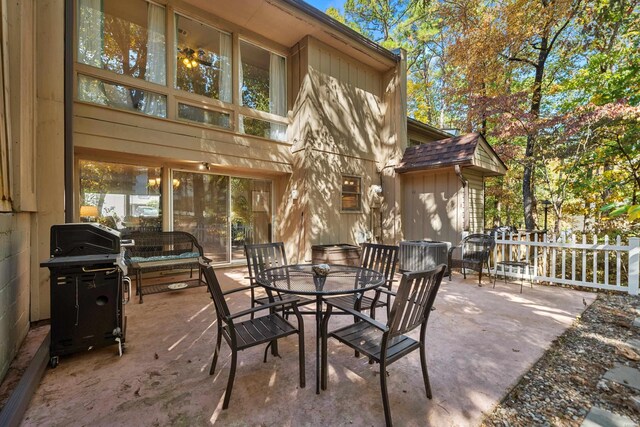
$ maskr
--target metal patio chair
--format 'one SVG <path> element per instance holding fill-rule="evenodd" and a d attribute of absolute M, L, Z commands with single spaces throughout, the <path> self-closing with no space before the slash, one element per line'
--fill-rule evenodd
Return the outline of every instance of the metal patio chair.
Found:
<path fill-rule="evenodd" d="M 383 324 L 353 309 L 340 308 L 359 318 L 360 321 L 327 333 L 327 328 L 333 306 L 332 301 L 327 299 L 327 310 L 322 326 L 322 389 L 327 390 L 327 341 L 330 336 L 368 357 L 372 361 L 380 363 L 380 382 L 386 425 L 391 427 L 392 421 L 387 390 L 386 367 L 416 349 L 420 350 L 421 365 L 426 395 L 430 400 L 432 396 L 427 368 L 425 344 L 427 323 L 437 293 L 447 266 L 442 264 L 431 271 L 404 272 L 396 294 L 381 287 L 377 291 L 395 296 L 387 323 Z M 420 339 L 417 341 L 405 335 L 420 325 Z"/>
<path fill-rule="evenodd" d="M 464 279 L 466 279 L 466 269 L 470 269 L 479 272 L 479 280 L 478 284 L 481 285 L 484 266 L 486 265 L 490 281 L 491 275 L 489 261 L 492 252 L 495 246 L 495 240 L 492 235 L 482 234 L 472 234 L 463 238 L 459 246 L 453 246 L 449 249 L 448 262 L 450 271 L 449 280 L 451 280 L 452 275 L 451 270 L 454 268 L 461 268 L 462 270 Z M 454 258 L 453 253 L 456 249 L 460 249 L 461 253 L 461 258 Z"/>
<path fill-rule="evenodd" d="M 391 290 L 393 279 L 398 258 L 398 246 L 364 243 L 362 246 L 363 250 L 361 258 L 361 267 L 377 271 L 383 274 L 385 278 L 385 282 L 384 286 L 387 290 Z M 386 307 L 388 317 L 390 310 L 390 298 L 389 294 L 376 293 L 374 297 L 361 294 L 353 294 L 331 298 L 331 301 L 334 306 L 340 308 L 344 307 L 362 311 L 369 310 L 371 318 L 375 319 L 375 309 L 379 307 Z"/>
<path fill-rule="evenodd" d="M 214 375 L 220 349 L 222 337 L 224 337 L 232 352 L 230 371 L 223 406 L 223 410 L 228 408 L 233 386 L 236 368 L 238 351 L 266 343 L 273 343 L 278 339 L 294 334 L 298 334 L 300 387 L 305 388 L 304 324 L 295 300 L 279 301 L 231 314 L 213 267 L 201 263 L 200 267 L 206 281 L 209 291 L 214 302 L 217 321 L 217 334 L 215 350 L 209 374 Z M 296 316 L 298 324 L 297 328 L 272 309 L 288 305 Z M 256 313 L 267 309 L 269 314 L 239 322 L 238 318 Z M 265 363 L 267 353 L 268 345 L 265 349 Z"/>
<path fill-rule="evenodd" d="M 251 299 L 251 307 L 267 304 L 270 302 L 269 294 L 261 297 L 256 297 L 255 288 L 263 289 L 256 281 L 258 275 L 266 269 L 270 268 L 279 267 L 287 265 L 287 260 L 283 242 L 277 242 L 275 243 L 253 244 L 245 245 L 244 247 L 250 283 Z M 272 297 L 275 300 L 285 301 L 289 299 L 297 299 L 300 306 L 315 302 L 313 300 L 289 294 L 284 294 L 278 293 Z M 245 290 L 243 288 L 238 290 Z"/>

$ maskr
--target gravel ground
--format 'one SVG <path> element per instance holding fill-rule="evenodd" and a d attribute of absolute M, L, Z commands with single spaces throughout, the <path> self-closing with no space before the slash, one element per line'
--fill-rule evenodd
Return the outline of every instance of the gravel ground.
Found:
<path fill-rule="evenodd" d="M 640 426 L 640 410 L 633 405 L 631 398 L 640 395 L 640 391 L 602 379 L 605 372 L 617 363 L 640 368 L 640 356 L 625 344 L 629 339 L 640 339 L 640 328 L 631 327 L 634 318 L 640 315 L 640 298 L 627 295 L 614 294 L 610 295 L 602 293 L 590 307 L 574 322 L 573 326 L 555 341 L 544 355 L 483 421 L 482 426 L 580 426 L 591 407 L 596 406 L 630 418 Z"/>

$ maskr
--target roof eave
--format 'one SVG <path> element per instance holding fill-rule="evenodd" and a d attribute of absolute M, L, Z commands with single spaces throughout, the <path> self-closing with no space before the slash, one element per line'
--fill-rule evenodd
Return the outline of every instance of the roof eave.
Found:
<path fill-rule="evenodd" d="M 325 13 L 301 0 L 280 0 L 280 1 L 293 7 L 321 22 L 337 32 L 357 42 L 374 51 L 380 55 L 395 62 L 400 62 L 401 56 L 383 47 L 354 30 L 331 17 Z"/>

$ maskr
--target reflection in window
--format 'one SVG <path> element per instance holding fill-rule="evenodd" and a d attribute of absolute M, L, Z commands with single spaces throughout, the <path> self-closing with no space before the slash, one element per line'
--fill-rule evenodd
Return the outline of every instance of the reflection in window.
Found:
<path fill-rule="evenodd" d="M 206 256 L 217 262 L 229 262 L 228 227 L 228 214 L 229 178 L 221 175 L 175 171 L 173 171 L 173 222 L 174 230 L 189 232 L 195 236 L 204 249 Z"/>
<path fill-rule="evenodd" d="M 342 175 L 342 184 L 341 205 L 342 211 L 361 211 L 361 178 L 359 177 Z"/>
<path fill-rule="evenodd" d="M 165 20 L 165 8 L 143 0 L 77 0 L 78 32 L 77 58 L 78 62 L 162 85 L 166 85 Z"/>
<path fill-rule="evenodd" d="M 229 129 L 231 127 L 230 118 L 230 114 L 201 108 L 186 104 L 180 103 L 178 105 L 178 117 L 182 119 L 205 124 Z"/>
<path fill-rule="evenodd" d="M 286 77 L 285 58 L 249 43 L 241 41 L 240 45 L 241 55 L 241 80 L 240 85 L 242 92 L 241 104 L 250 108 L 286 117 Z M 268 137 L 277 140 L 286 140 L 286 126 L 279 124 L 271 124 Z"/>
<path fill-rule="evenodd" d="M 166 117 L 166 96 L 118 84 L 106 82 L 92 77 L 82 75 L 78 75 L 78 100 L 130 111 L 134 111 L 157 117 Z"/>
<path fill-rule="evenodd" d="M 146 230 L 161 230 L 162 224 L 161 199 L 161 168 L 153 167 L 145 167 L 81 160 L 80 165 L 80 222 L 98 222 L 115 229 Z"/>
<path fill-rule="evenodd" d="M 176 26 L 176 39 L 177 53 L 175 86 L 179 89 L 192 93 L 231 103 L 232 99 L 231 80 L 232 70 L 231 66 L 232 50 L 232 41 L 231 36 L 177 14 L 175 18 Z"/>
<path fill-rule="evenodd" d="M 282 141 L 286 141 L 286 125 L 248 117 L 244 116 L 240 116 L 240 128 L 242 133 Z M 284 127 L 284 131 L 280 130 Z"/>

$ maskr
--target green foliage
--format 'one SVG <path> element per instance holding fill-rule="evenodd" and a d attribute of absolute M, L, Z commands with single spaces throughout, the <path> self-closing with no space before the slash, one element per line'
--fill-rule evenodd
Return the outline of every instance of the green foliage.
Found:
<path fill-rule="evenodd" d="M 490 2 L 483 0 L 423 1 L 415 0 L 347 0 L 343 15 L 332 9 L 331 15 L 388 48 L 402 47 L 408 53 L 408 112 L 417 119 L 437 125 L 482 132 L 510 169 L 505 177 L 486 181 L 486 226 L 501 224 L 522 225 L 523 174 L 526 166 L 532 169 L 533 208 L 538 228 L 542 227 L 543 210 L 540 199 L 554 202 L 548 209 L 549 227 L 580 229 L 585 232 L 628 234 L 638 232 L 640 189 L 640 0 L 570 0 Z"/>

